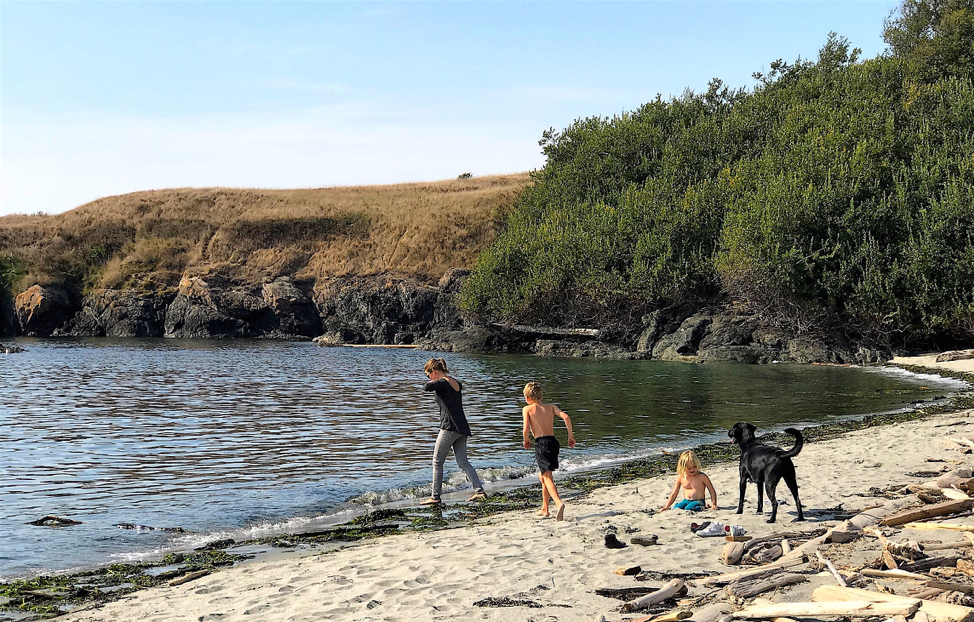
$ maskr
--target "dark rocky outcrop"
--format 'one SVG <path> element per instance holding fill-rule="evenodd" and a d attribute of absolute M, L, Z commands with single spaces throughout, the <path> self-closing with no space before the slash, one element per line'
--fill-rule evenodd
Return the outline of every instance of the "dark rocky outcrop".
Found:
<path fill-rule="evenodd" d="M 54 336 L 97 336 L 120 337 L 163 337 L 165 328 L 166 310 L 176 295 L 171 292 L 160 291 L 147 293 L 130 290 L 96 289 L 84 299 L 81 310 L 62 328 L 54 331 Z"/>
<path fill-rule="evenodd" d="M 690 303 L 659 309 L 642 317 L 642 331 L 632 344 L 617 343 L 603 331 L 572 331 L 555 328 L 477 324 L 464 318 L 456 299 L 468 270 L 450 269 L 435 286 L 417 280 L 387 276 L 362 278 L 336 277 L 312 286 L 284 277 L 258 285 L 234 282 L 217 276 L 183 278 L 177 291 L 95 290 L 85 300 L 76 314 L 64 289 L 35 286 L 18 296 L 12 314 L 18 320 L 7 334 L 83 336 L 197 338 L 265 337 L 270 338 L 316 338 L 323 345 L 367 344 L 388 345 L 412 345 L 431 350 L 462 352 L 529 353 L 541 356 L 663 360 L 693 362 L 732 362 L 760 364 L 775 362 L 862 364 L 886 361 L 891 354 L 853 343 L 840 334 L 794 336 L 733 304 L 702 307 Z M 74 316 L 63 328 L 64 318 Z"/>
<path fill-rule="evenodd" d="M 0 292 L 0 337 L 9 337 L 18 335 L 20 332 L 14 305 L 14 299 Z"/>
<path fill-rule="evenodd" d="M 66 319 L 72 316 L 74 311 L 69 295 L 64 288 L 56 286 L 46 286 L 34 285 L 17 296 L 14 303 L 15 311 L 21 334 L 34 337 L 43 337 L 50 336 L 55 330 L 63 325 Z"/>
<path fill-rule="evenodd" d="M 428 286 L 413 280 L 396 278 L 373 278 L 364 281 L 360 279 L 337 278 L 317 285 L 313 297 L 325 332 L 324 341 L 330 343 L 404 345 L 413 344 L 428 336 L 433 328 L 441 295 L 450 296 L 436 287 Z M 458 328 L 449 311 L 441 311 L 439 315 L 447 319 L 441 329 Z"/>
<path fill-rule="evenodd" d="M 283 278 L 256 288 L 225 281 L 217 278 L 207 281 L 198 277 L 182 279 L 177 293 L 165 313 L 164 336 L 172 338 L 234 338 L 238 337 L 311 338 L 322 332 L 312 300 L 289 279 Z"/>

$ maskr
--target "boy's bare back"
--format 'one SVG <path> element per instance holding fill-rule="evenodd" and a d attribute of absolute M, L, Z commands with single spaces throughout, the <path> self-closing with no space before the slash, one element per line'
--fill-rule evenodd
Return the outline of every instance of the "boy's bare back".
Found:
<path fill-rule="evenodd" d="M 556 415 L 565 414 L 556 405 L 537 402 L 525 406 L 522 410 L 528 429 L 535 438 L 554 435 L 553 419 Z"/>

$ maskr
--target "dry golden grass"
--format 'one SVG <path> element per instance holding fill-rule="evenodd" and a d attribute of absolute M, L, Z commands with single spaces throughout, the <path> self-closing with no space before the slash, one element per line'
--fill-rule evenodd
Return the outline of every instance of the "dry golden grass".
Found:
<path fill-rule="evenodd" d="M 0 254 L 20 257 L 28 271 L 18 285 L 77 279 L 86 287 L 124 287 L 151 282 L 170 285 L 182 275 L 206 275 L 216 273 L 242 281 L 256 281 L 283 275 L 309 280 L 332 276 L 387 274 L 434 280 L 450 267 L 471 267 L 478 253 L 495 239 L 498 221 L 530 180 L 529 173 L 412 184 L 291 190 L 269 190 L 217 188 L 146 191 L 104 198 L 56 216 L 0 216 Z"/>

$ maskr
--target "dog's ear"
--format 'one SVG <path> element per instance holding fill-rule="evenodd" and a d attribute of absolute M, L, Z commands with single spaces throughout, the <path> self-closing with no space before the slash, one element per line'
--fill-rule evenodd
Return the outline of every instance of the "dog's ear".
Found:
<path fill-rule="evenodd" d="M 753 436 L 755 431 L 756 431 L 756 426 L 750 423 L 745 423 L 746 426 L 751 435 Z"/>

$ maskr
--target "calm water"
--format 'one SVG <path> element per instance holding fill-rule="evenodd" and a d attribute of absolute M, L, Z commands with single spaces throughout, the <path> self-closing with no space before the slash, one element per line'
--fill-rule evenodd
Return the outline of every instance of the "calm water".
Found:
<path fill-rule="evenodd" d="M 96 340 L 18 340 L 28 352 L 0 357 L 0 578 L 149 558 L 225 536 L 240 539 L 300 528 L 372 505 L 429 494 L 430 461 L 437 420 L 434 398 L 422 391 L 422 366 L 432 353 L 413 350 L 321 348 L 313 344 L 261 341 Z M 446 354 L 453 374 L 464 382 L 464 401 L 474 434 L 469 444 L 471 461 L 492 488 L 533 474 L 533 453 L 521 449 L 521 389 L 528 379 L 544 383 L 546 400 L 557 403 L 573 417 L 579 446 L 564 457 L 561 474 L 725 438 L 725 430 L 738 420 L 750 420 L 764 430 L 907 408 L 964 386 L 952 380 L 914 376 L 896 370 L 793 366 L 691 365 L 645 361 L 610 361 Z M 50 513 L 83 521 L 83 525 L 48 529 L 24 524 Z M 119 530 L 116 523 L 185 528 L 191 535 Z M 469 486 L 450 458 L 447 464 L 447 490 Z"/>

